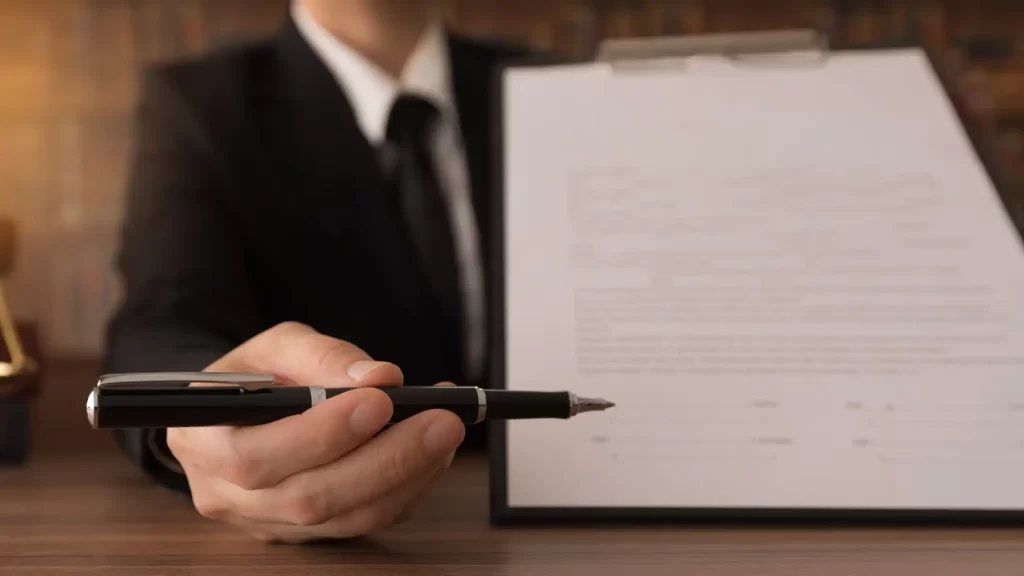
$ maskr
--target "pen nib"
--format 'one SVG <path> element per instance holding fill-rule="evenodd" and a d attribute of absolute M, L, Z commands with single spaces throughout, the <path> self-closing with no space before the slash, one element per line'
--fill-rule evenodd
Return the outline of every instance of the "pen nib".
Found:
<path fill-rule="evenodd" d="M 579 410 L 578 408 L 578 413 L 602 411 L 606 410 L 615 406 L 614 403 L 604 399 L 598 398 L 584 398 L 582 397 L 578 399 Z"/>

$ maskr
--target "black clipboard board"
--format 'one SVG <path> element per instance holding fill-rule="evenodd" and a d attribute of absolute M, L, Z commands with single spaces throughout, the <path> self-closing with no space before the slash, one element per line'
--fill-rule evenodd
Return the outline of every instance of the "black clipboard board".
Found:
<path fill-rule="evenodd" d="M 509 504 L 506 424 L 502 421 L 488 421 L 489 489 L 490 520 L 493 525 L 554 524 L 668 525 L 791 526 L 991 526 L 1024 527 L 1024 510 L 787 508 L 537 507 L 514 507 Z M 710 53 L 737 58 L 771 56 L 774 52 L 817 51 L 822 58 L 839 51 L 916 48 L 923 46 L 904 42 L 846 47 L 829 47 L 823 36 L 815 31 L 799 30 L 761 33 L 719 34 L 693 37 L 620 40 L 605 44 L 597 57 L 627 67 L 671 65 L 672 60 Z M 506 71 L 513 68 L 566 65 L 580 62 L 546 56 L 538 56 L 505 63 L 496 70 L 494 81 L 492 162 L 494 202 L 492 210 L 489 264 L 494 288 L 489 306 L 491 370 L 489 376 L 489 388 L 505 389 L 505 259 L 503 78 Z M 994 160 L 980 134 L 973 130 L 964 103 L 954 97 L 950 79 L 938 64 L 936 54 L 923 50 L 977 156 L 997 193 L 1020 239 L 1024 244 L 1024 199 L 1014 198 L 994 168 Z"/>

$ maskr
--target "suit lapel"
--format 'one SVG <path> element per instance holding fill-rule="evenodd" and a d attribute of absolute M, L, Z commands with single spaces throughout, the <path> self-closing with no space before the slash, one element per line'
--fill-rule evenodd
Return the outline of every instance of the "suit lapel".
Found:
<path fill-rule="evenodd" d="M 387 188 L 377 153 L 360 130 L 350 103 L 334 77 L 301 35 L 293 21 L 288 19 L 276 43 L 277 74 L 282 80 L 279 86 L 267 87 L 279 97 L 281 111 L 277 133 L 282 135 L 276 145 L 281 158 L 287 162 L 284 193 L 294 199 L 288 205 L 300 219 L 314 218 L 311 224 L 326 240 L 326 246 L 310 248 L 338 254 L 346 242 L 361 248 L 348 252 L 370 260 L 359 264 L 371 267 L 376 275 L 393 290 L 394 306 L 413 311 L 420 304 L 422 280 L 417 276 L 417 263 L 407 243 L 401 217 Z M 341 271 L 349 263 L 339 262 L 334 268 Z M 323 253 L 315 255 L 322 260 Z"/>
<path fill-rule="evenodd" d="M 344 213 L 355 196 L 350 191 L 365 191 L 364 196 L 373 195 L 383 189 L 383 182 L 377 166 L 374 151 L 358 128 L 352 108 L 334 78 L 302 37 L 294 23 L 289 18 L 279 39 L 277 64 L 284 81 L 275 88 L 281 97 L 285 114 L 281 116 L 281 131 L 288 135 L 279 142 L 285 157 L 290 159 L 290 172 L 294 179 L 294 188 L 288 193 L 297 197 L 323 224 L 334 223 L 336 229 L 339 216 Z"/>

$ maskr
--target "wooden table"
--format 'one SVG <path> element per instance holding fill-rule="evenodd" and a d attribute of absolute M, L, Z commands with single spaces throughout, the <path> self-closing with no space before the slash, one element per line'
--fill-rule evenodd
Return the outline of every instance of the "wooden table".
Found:
<path fill-rule="evenodd" d="M 341 543 L 297 546 L 264 544 L 196 515 L 187 500 L 153 486 L 119 458 L 107 455 L 95 457 L 41 457 L 25 468 L 0 469 L 0 574 L 98 574 L 121 576 L 208 574 L 220 576 L 303 575 L 504 575 L 559 576 L 616 574 L 641 575 L 836 575 L 869 574 L 876 576 L 1014 575 L 1024 573 L 1024 530 L 891 530 L 628 528 L 491 528 L 487 522 L 487 468 L 480 456 L 460 457 L 445 480 L 409 522 L 376 537 Z"/>

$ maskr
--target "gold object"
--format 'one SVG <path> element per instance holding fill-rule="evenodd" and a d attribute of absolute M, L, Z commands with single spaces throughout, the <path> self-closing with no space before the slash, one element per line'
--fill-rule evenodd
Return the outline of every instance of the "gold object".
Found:
<path fill-rule="evenodd" d="M 0 218 L 0 340 L 9 357 L 9 362 L 0 361 L 0 398 L 12 395 L 25 386 L 36 369 L 35 362 L 27 356 L 21 342 L 11 313 L 5 298 L 2 280 L 9 272 L 13 265 L 14 241 L 14 226 L 9 220 Z"/>

